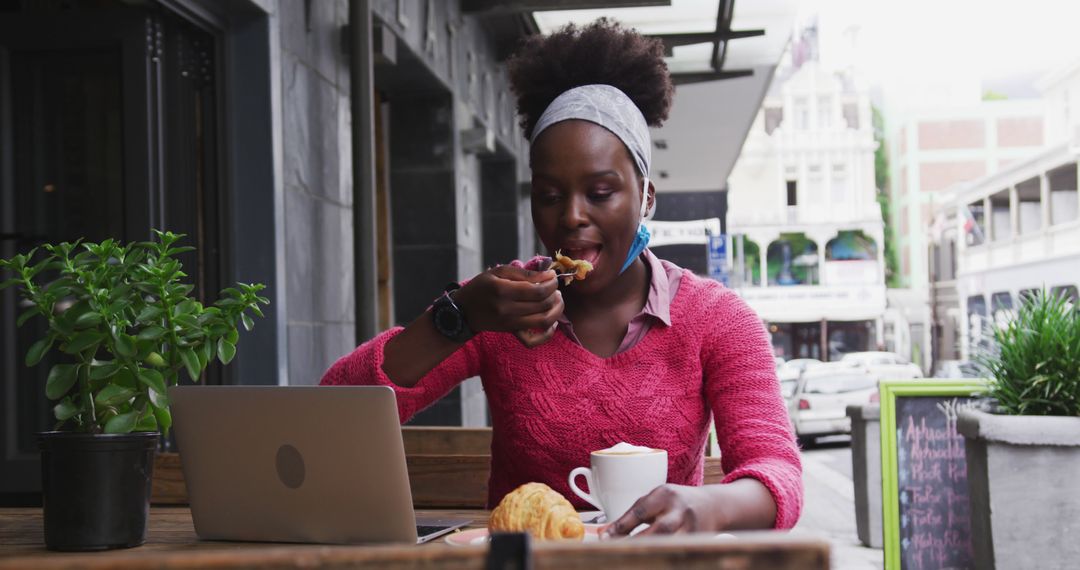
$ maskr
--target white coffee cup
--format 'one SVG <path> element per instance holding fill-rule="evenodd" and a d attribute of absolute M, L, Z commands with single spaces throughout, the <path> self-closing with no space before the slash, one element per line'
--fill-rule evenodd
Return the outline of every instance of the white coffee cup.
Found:
<path fill-rule="evenodd" d="M 577 467 L 569 473 L 569 486 L 575 494 L 604 512 L 607 522 L 614 522 L 633 506 L 637 500 L 667 482 L 668 456 L 665 450 L 636 447 L 629 451 L 623 451 L 618 446 L 604 450 L 595 451 L 590 454 L 591 467 Z M 576 485 L 576 480 L 580 475 L 585 477 L 590 493 L 586 493 Z"/>

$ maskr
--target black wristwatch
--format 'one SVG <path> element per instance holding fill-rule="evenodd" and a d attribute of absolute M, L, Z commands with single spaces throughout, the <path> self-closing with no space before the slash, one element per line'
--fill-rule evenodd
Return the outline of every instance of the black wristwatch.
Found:
<path fill-rule="evenodd" d="M 461 287 L 456 283 L 450 283 L 445 289 L 443 294 L 432 306 L 431 312 L 434 326 L 438 332 L 449 339 L 458 342 L 465 342 L 473 336 L 473 332 L 468 326 L 464 314 L 459 306 L 454 301 L 451 293 Z"/>

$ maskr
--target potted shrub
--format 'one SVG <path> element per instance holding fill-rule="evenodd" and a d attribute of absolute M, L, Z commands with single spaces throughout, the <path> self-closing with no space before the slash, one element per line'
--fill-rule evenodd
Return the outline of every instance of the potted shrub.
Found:
<path fill-rule="evenodd" d="M 1044 291 L 1023 303 L 1012 321 L 997 324 L 992 331 L 993 343 L 976 358 L 989 377 L 988 399 L 983 406 L 960 411 L 957 430 L 965 437 L 965 445 L 975 559 L 977 568 L 1072 568 L 1080 557 L 1080 541 L 1073 540 L 1066 529 L 1075 528 L 1080 507 L 1080 322 L 1080 310 L 1062 296 L 1050 295 Z"/>
<path fill-rule="evenodd" d="M 30 347 L 25 358 L 27 366 L 36 366 L 50 350 L 59 352 L 59 362 L 49 370 L 44 392 L 54 404 L 55 429 L 40 434 L 46 547 L 55 550 L 98 550 L 136 546 L 145 541 L 153 462 L 159 432 L 167 434 L 172 423 L 166 388 L 176 384 L 182 370 L 195 382 L 214 357 L 226 364 L 235 356 L 239 324 L 250 330 L 253 324 L 249 313 L 262 316 L 259 305 L 270 302 L 257 294 L 264 286 L 243 284 L 223 290 L 213 306 L 205 306 L 189 296 L 194 286 L 181 282 L 185 275 L 175 255 L 193 248 L 175 245 L 184 236 L 155 230 L 156 241 L 121 244 L 111 239 L 98 243 L 62 243 L 0 261 L 0 267 L 14 274 L 0 288 L 19 286 L 22 296 L 33 305 L 17 318 L 20 326 L 31 318 L 44 318 L 48 324 L 46 335 Z"/>

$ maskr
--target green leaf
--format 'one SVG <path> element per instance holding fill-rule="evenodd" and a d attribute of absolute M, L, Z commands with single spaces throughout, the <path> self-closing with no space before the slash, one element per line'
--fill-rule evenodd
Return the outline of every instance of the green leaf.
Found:
<path fill-rule="evenodd" d="M 40 313 L 38 307 L 32 307 L 23 312 L 17 319 L 16 322 L 17 327 L 21 327 L 30 318 L 35 315 Z"/>
<path fill-rule="evenodd" d="M 213 357 L 213 351 L 214 345 L 210 339 L 203 340 L 203 342 L 198 353 L 197 354 L 199 357 L 201 368 L 205 368 L 211 361 Z"/>
<path fill-rule="evenodd" d="M 135 345 L 132 337 L 123 333 L 116 334 L 116 348 L 118 355 L 127 358 L 133 357 L 136 353 Z"/>
<path fill-rule="evenodd" d="M 127 387 L 134 390 L 137 384 L 133 373 L 127 367 L 120 367 L 115 373 L 111 381 L 114 384 Z"/>
<path fill-rule="evenodd" d="M 101 323 L 103 319 L 99 313 L 91 311 L 89 311 L 82 314 L 75 320 L 74 325 L 75 328 L 80 329 L 92 327 Z"/>
<path fill-rule="evenodd" d="M 198 382 L 201 372 L 201 368 L 199 365 L 199 358 L 191 348 L 180 349 L 181 359 L 190 377 L 193 381 Z"/>
<path fill-rule="evenodd" d="M 155 352 L 150 352 L 144 361 L 147 364 L 154 367 L 159 368 L 163 367 L 167 365 L 167 363 L 159 353 Z"/>
<path fill-rule="evenodd" d="M 66 397 L 53 408 L 55 418 L 62 422 L 67 420 L 81 413 L 81 409 L 74 403 L 70 397 Z"/>
<path fill-rule="evenodd" d="M 147 411 L 138 421 L 132 431 L 142 432 L 157 431 L 158 427 L 158 423 L 154 413 L 150 410 Z"/>
<path fill-rule="evenodd" d="M 222 364 L 229 364 L 234 357 L 236 352 L 236 346 L 224 338 L 218 340 L 218 357 Z"/>
<path fill-rule="evenodd" d="M 253 322 L 250 316 L 245 313 L 241 315 L 243 326 L 247 331 L 251 331 L 253 327 Z"/>
<path fill-rule="evenodd" d="M 147 386 L 153 392 L 163 395 L 167 394 L 167 389 L 163 375 L 159 372 L 151 369 L 139 369 L 137 376 L 140 382 Z"/>
<path fill-rule="evenodd" d="M 238 343 L 239 334 L 238 329 L 233 328 L 224 336 L 230 343 L 234 345 Z"/>
<path fill-rule="evenodd" d="M 188 299 L 179 303 L 174 309 L 174 315 L 179 316 L 179 315 L 190 314 L 196 310 L 197 306 L 196 302 Z"/>
<path fill-rule="evenodd" d="M 262 311 L 258 306 L 259 305 L 252 305 L 250 308 L 255 314 L 262 318 L 265 317 L 265 316 Z"/>
<path fill-rule="evenodd" d="M 0 283 L 0 290 L 2 290 L 12 286 L 20 284 L 21 280 L 13 278 Z"/>
<path fill-rule="evenodd" d="M 196 329 L 200 327 L 200 326 L 197 320 L 194 316 L 187 314 L 183 314 L 174 318 L 173 322 L 182 326 L 189 329 Z"/>
<path fill-rule="evenodd" d="M 154 408 L 168 408 L 170 401 L 166 393 L 160 393 L 151 389 L 149 392 L 149 400 Z"/>
<path fill-rule="evenodd" d="M 137 336 L 138 340 L 155 340 L 160 338 L 167 332 L 164 328 L 157 326 L 150 326 L 141 330 Z"/>
<path fill-rule="evenodd" d="M 90 379 L 95 380 L 109 378 L 117 374 L 121 363 L 113 361 L 109 361 L 107 362 L 103 362 L 97 365 L 92 365 L 90 369 Z"/>
<path fill-rule="evenodd" d="M 163 313 L 161 308 L 154 306 L 146 306 L 139 314 L 136 318 L 136 321 L 140 323 L 147 323 L 159 320 Z"/>
<path fill-rule="evenodd" d="M 53 341 L 51 336 L 46 336 L 48 337 L 39 340 L 32 345 L 28 351 L 25 360 L 26 366 L 31 367 L 39 363 L 44 356 L 52 346 Z"/>
<path fill-rule="evenodd" d="M 115 384 L 110 384 L 97 393 L 94 401 L 101 406 L 114 406 L 129 402 L 135 394 L 135 391 L 129 388 Z"/>
<path fill-rule="evenodd" d="M 70 390 L 77 380 L 78 365 L 68 364 L 58 364 L 53 366 L 49 373 L 46 383 L 46 394 L 49 399 L 54 400 L 60 399 Z"/>
<path fill-rule="evenodd" d="M 65 344 L 62 349 L 65 353 L 72 354 L 78 354 L 100 343 L 104 336 L 99 331 L 93 330 L 89 330 L 78 333 Z"/>
<path fill-rule="evenodd" d="M 139 411 L 131 411 L 114 416 L 107 421 L 105 427 L 105 433 L 112 434 L 117 434 L 130 433 L 134 428 L 138 419 Z"/>
<path fill-rule="evenodd" d="M 160 408 L 156 407 L 153 410 L 154 415 L 163 434 L 167 436 L 172 423 L 171 413 L 169 409 L 165 407 Z"/>

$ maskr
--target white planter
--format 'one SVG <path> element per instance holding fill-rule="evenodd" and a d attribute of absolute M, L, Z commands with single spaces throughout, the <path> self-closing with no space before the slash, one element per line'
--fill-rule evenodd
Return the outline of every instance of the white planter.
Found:
<path fill-rule="evenodd" d="M 1080 418 L 1052 416 L 1011 416 L 991 414 L 975 409 L 964 409 L 959 412 L 957 429 L 965 438 L 973 538 L 976 567 L 982 569 L 1049 568 L 1076 568 L 1080 561 Z"/>

